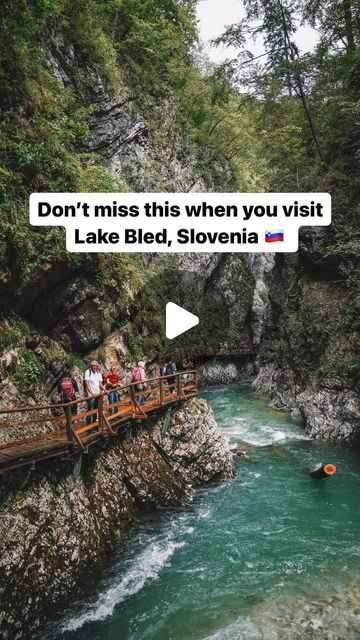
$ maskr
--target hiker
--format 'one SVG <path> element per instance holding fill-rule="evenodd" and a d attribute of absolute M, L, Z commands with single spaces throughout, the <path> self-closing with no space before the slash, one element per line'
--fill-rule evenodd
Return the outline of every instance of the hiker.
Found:
<path fill-rule="evenodd" d="M 164 365 L 162 372 L 163 377 L 164 376 L 168 376 L 172 374 L 177 372 L 177 368 L 175 363 L 173 362 L 169 362 Z M 175 377 L 171 377 L 165 378 L 170 390 L 170 387 L 174 392 L 176 377 L 174 376 Z"/>
<path fill-rule="evenodd" d="M 100 365 L 97 361 L 92 361 L 88 370 L 85 371 L 84 378 L 84 384 L 86 396 L 90 398 L 87 402 L 87 410 L 91 411 L 98 408 L 98 396 L 104 389 L 103 378 Z M 86 417 L 86 422 L 88 425 L 97 421 L 97 413 L 95 413 Z"/>
<path fill-rule="evenodd" d="M 117 389 L 119 385 L 120 379 L 119 371 L 119 367 L 115 365 L 111 365 L 109 372 L 105 376 L 105 389 L 107 393 L 109 405 L 119 402 L 119 395 Z M 111 415 L 118 412 L 118 406 L 113 407 L 109 409 L 109 415 Z"/>
<path fill-rule="evenodd" d="M 147 388 L 146 381 L 146 363 L 143 361 L 139 361 L 132 371 L 132 382 L 138 383 L 135 387 L 137 391 L 142 391 Z M 138 404 L 143 404 L 145 401 L 145 396 L 141 394 L 136 397 Z"/>
<path fill-rule="evenodd" d="M 58 384 L 57 390 L 61 397 L 61 403 L 66 404 L 72 402 L 76 399 L 76 394 L 79 390 L 78 385 L 76 381 L 72 376 L 70 369 L 65 369 L 63 372 Z M 77 414 L 77 403 L 71 405 L 70 409 L 73 416 Z M 64 407 L 65 416 L 67 413 L 67 407 Z"/>
<path fill-rule="evenodd" d="M 193 363 L 189 358 L 185 356 L 182 361 L 181 364 L 181 370 L 184 372 L 181 377 L 185 379 L 191 378 L 191 373 L 187 373 L 192 370 L 193 370 Z"/>

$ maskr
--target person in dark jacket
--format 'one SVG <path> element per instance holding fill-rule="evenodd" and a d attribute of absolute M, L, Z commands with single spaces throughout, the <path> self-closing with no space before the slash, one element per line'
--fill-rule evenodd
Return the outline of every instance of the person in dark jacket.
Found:
<path fill-rule="evenodd" d="M 172 374 L 177 372 L 177 368 L 175 363 L 171 361 L 172 362 L 165 363 L 165 364 L 162 371 L 162 376 L 169 376 Z M 173 377 L 168 377 L 166 380 L 170 390 L 171 388 L 172 392 L 175 388 L 176 377 L 175 376 Z"/>
<path fill-rule="evenodd" d="M 72 375 L 70 369 L 65 369 L 59 381 L 57 389 L 61 397 L 61 403 L 66 404 L 72 402 L 76 399 L 76 395 L 79 390 L 78 385 L 76 381 Z M 71 414 L 76 416 L 77 412 L 77 403 L 71 405 Z M 66 409 L 64 406 L 64 410 L 66 414 Z"/>

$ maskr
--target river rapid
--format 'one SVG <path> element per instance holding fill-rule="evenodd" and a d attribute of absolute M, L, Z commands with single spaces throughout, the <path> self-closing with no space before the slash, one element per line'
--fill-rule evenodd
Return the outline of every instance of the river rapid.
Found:
<path fill-rule="evenodd" d="M 359 452 L 327 443 L 308 440 L 301 428 L 286 415 L 271 409 L 247 387 L 231 387 L 212 390 L 203 394 L 212 405 L 220 428 L 235 447 L 240 441 L 251 462 L 236 457 L 236 479 L 200 489 L 190 504 L 183 509 L 146 515 L 128 537 L 93 597 L 83 601 L 57 619 L 42 638 L 60 640 L 263 640 L 310 638 L 342 640 L 360 638 L 360 501 Z M 311 480 L 309 470 L 320 464 L 330 462 L 337 464 L 338 474 L 324 481 Z"/>

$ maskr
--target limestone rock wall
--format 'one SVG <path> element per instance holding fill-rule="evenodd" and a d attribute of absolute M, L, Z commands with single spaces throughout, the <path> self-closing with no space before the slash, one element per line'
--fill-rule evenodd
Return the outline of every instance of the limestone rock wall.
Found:
<path fill-rule="evenodd" d="M 309 380 L 305 388 L 300 385 L 291 369 L 280 370 L 273 364 L 268 364 L 262 368 L 253 385 L 254 389 L 260 393 L 267 393 L 271 399 L 271 406 L 289 412 L 293 418 L 298 419 L 303 423 L 306 431 L 310 436 L 316 439 L 329 439 L 335 442 L 346 442 L 360 444 L 360 396 L 350 383 L 338 377 L 325 380 L 321 382 L 316 378 Z"/>
<path fill-rule="evenodd" d="M 277 255 L 270 282 L 267 315 L 262 337 L 260 356 L 261 370 L 254 386 L 260 392 L 268 393 L 274 406 L 284 409 L 303 420 L 307 432 L 314 437 L 356 443 L 360 442 L 360 369 L 359 280 L 360 268 L 359 253 L 354 251 L 353 238 L 356 231 L 354 204 L 349 203 L 347 213 L 335 207 L 333 224 L 328 228 L 302 232 L 299 253 L 292 256 Z"/>
<path fill-rule="evenodd" d="M 251 381 L 257 373 L 256 365 L 253 358 L 215 358 L 196 363 L 196 367 L 199 375 L 199 380 L 202 387 L 217 386 L 242 383 Z"/>
<path fill-rule="evenodd" d="M 158 423 L 154 436 L 171 463 L 172 468 L 190 485 L 199 485 L 223 477 L 231 477 L 233 473 L 233 462 L 229 445 L 222 436 L 217 426 L 212 409 L 205 400 L 199 399 L 182 405 L 171 418 L 165 437 L 161 437 L 160 424 Z"/>

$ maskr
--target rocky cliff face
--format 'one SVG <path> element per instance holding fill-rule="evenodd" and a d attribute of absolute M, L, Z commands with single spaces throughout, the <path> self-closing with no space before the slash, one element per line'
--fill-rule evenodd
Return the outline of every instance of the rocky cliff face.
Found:
<path fill-rule="evenodd" d="M 85 360 L 94 356 L 109 365 L 107 342 L 109 337 L 121 347 L 112 353 L 129 363 L 140 357 L 150 358 L 165 349 L 244 340 L 248 343 L 259 342 L 264 305 L 265 273 L 271 266 L 259 257 L 233 254 L 191 254 L 176 256 L 129 255 L 110 257 L 91 255 L 71 256 L 60 249 L 40 266 L 27 264 L 21 247 L 15 247 L 6 235 L 0 266 L 0 306 L 6 318 L 0 325 L 0 345 L 3 355 L 0 365 L 0 383 L 4 391 L 4 398 L 11 404 L 29 397 L 41 402 L 52 394 L 53 388 L 66 363 L 84 370 Z M 206 183 L 193 157 L 183 157 L 183 141 L 175 136 L 170 147 L 155 144 L 145 117 L 138 108 L 136 98 L 126 86 L 116 93 L 109 91 L 106 82 L 77 53 L 72 42 L 54 25 L 48 25 L 43 37 L 44 63 L 61 88 L 70 89 L 89 110 L 89 149 L 102 163 L 120 190 L 139 191 L 208 191 L 213 187 Z M 199 327 L 170 345 L 164 338 L 164 305 L 171 299 L 200 316 Z M 159 112 L 164 130 L 173 119 L 173 101 L 150 97 L 152 114 Z M 85 75 L 90 80 L 85 85 L 81 80 Z M 50 241 L 55 248 L 55 239 Z"/>
<path fill-rule="evenodd" d="M 255 352 L 259 349 L 268 302 L 268 294 L 271 275 L 274 265 L 274 256 L 270 254 L 251 254 L 244 256 L 234 254 L 230 256 L 212 256 L 211 260 L 215 263 L 216 268 L 211 272 L 206 264 L 208 282 L 213 278 L 214 288 L 222 293 L 221 306 L 223 314 L 223 323 L 219 325 L 219 332 L 216 336 L 216 323 L 204 314 L 203 323 L 209 322 L 208 332 L 211 337 L 215 337 L 215 344 L 230 342 L 243 342 Z M 203 387 L 231 384 L 248 381 L 254 377 L 258 371 L 258 363 L 254 356 L 246 357 L 210 358 L 205 361 L 197 361 L 200 382 Z M 221 277 L 219 277 L 219 267 L 217 261 L 221 262 Z M 204 261 L 203 256 L 198 256 L 197 261 Z M 207 342 L 211 344 L 211 339 Z"/>
<path fill-rule="evenodd" d="M 359 442 L 360 436 L 359 366 L 359 255 L 354 249 L 354 235 L 356 228 L 356 216 L 353 202 L 348 202 L 347 216 L 337 207 L 335 200 L 334 223 L 329 229 L 303 231 L 299 253 L 293 256 L 277 256 L 270 285 L 268 314 L 262 341 L 261 354 L 262 367 L 254 386 L 258 391 L 268 393 L 274 406 L 284 409 L 303 420 L 307 433 L 316 438 L 328 438 L 335 441 Z"/>
<path fill-rule="evenodd" d="M 328 377 L 321 381 L 315 376 L 309 378 L 304 385 L 299 384 L 298 380 L 292 369 L 280 369 L 274 363 L 263 366 L 253 385 L 255 390 L 261 393 L 266 393 L 271 399 L 271 405 L 288 412 L 296 419 L 301 420 L 307 433 L 315 439 L 329 439 L 335 442 L 346 442 L 359 444 L 360 406 L 358 390 L 354 387 L 351 381 L 347 381 L 340 377 Z"/>
<path fill-rule="evenodd" d="M 243 341 L 250 345 L 252 341 L 252 314 L 253 296 L 255 284 L 250 262 L 247 256 L 239 254 L 187 254 L 187 255 L 155 256 L 148 267 L 148 276 L 133 308 L 133 322 L 147 352 L 175 351 L 202 345 L 218 345 L 226 342 Z M 165 340 L 165 305 L 170 300 L 182 306 L 199 316 L 199 325 L 190 332 L 181 336 L 170 342 Z"/>
<path fill-rule="evenodd" d="M 264 282 L 253 269 L 251 259 L 243 255 L 192 254 L 184 256 L 125 256 L 112 273 L 82 261 L 71 275 L 64 269 L 64 280 L 52 283 L 51 274 L 56 265 L 39 275 L 32 288 L 31 301 L 24 295 L 24 286 L 19 280 L 13 309 L 0 324 L 0 342 L 2 349 L 0 364 L 0 385 L 3 391 L 1 404 L 4 408 L 34 402 L 43 404 L 47 397 L 56 402 L 53 390 L 65 365 L 69 363 L 75 372 L 79 371 L 79 383 L 81 389 L 81 370 L 85 370 L 87 361 L 95 357 L 108 367 L 115 360 L 129 367 L 134 360 L 141 358 L 150 359 L 166 350 L 175 351 L 195 346 L 210 345 L 244 341 L 249 346 L 258 341 L 266 298 L 261 299 L 258 292 L 258 282 L 266 291 Z M 165 337 L 165 306 L 169 299 L 197 314 L 201 320 L 197 328 L 170 343 Z M 237 363 L 220 361 L 210 367 L 202 367 L 203 385 L 234 382 L 249 376 L 249 368 L 241 360 Z"/>
<path fill-rule="evenodd" d="M 258 370 L 253 357 L 246 358 L 242 357 L 220 358 L 215 357 L 197 364 L 197 369 L 199 376 L 200 383 L 202 387 L 217 386 L 249 382 L 254 378 Z"/>
<path fill-rule="evenodd" d="M 184 504 L 191 494 L 193 487 L 202 483 L 233 476 L 232 454 L 217 428 L 212 411 L 206 401 L 194 399 L 173 411 L 167 433 L 162 435 L 163 419 L 148 428 L 140 427 L 133 441 L 117 441 L 84 458 L 80 475 L 75 478 L 67 464 L 45 466 L 34 474 L 27 483 L 25 472 L 5 478 L 1 486 L 0 527 L 0 590 L 1 596 L 0 619 L 3 639 L 25 638 L 68 602 L 84 594 L 100 571 L 106 556 L 118 543 L 141 509 L 149 508 L 154 509 Z"/>
<path fill-rule="evenodd" d="M 94 72 L 92 68 L 81 63 L 77 60 L 73 44 L 65 39 L 61 30 L 52 25 L 44 35 L 45 62 L 49 70 L 63 87 L 69 86 L 81 97 L 84 102 L 92 106 L 89 147 L 91 151 L 102 157 L 111 174 L 120 185 L 126 186 L 130 190 L 141 192 L 160 191 L 159 187 L 166 191 L 206 191 L 206 186 L 194 159 L 188 157 L 185 162 L 180 160 L 182 144 L 181 138 L 172 143 L 171 147 L 161 149 L 155 147 L 149 135 L 149 126 L 144 117 L 136 106 L 136 95 L 125 85 L 121 92 L 112 96 L 103 78 Z M 165 103 L 148 96 L 153 114 L 157 111 L 164 128 L 172 123 L 175 106 L 170 99 Z M 79 81 L 79 71 L 93 80 L 85 89 Z"/>
<path fill-rule="evenodd" d="M 192 485 L 197 485 L 225 477 L 231 477 L 233 473 L 233 462 L 229 454 L 230 449 L 219 431 L 211 408 L 205 400 L 196 400 L 182 405 L 171 418 L 166 434 L 161 435 L 161 425 L 159 421 L 154 430 L 154 438 L 171 461 L 173 469 Z"/>

